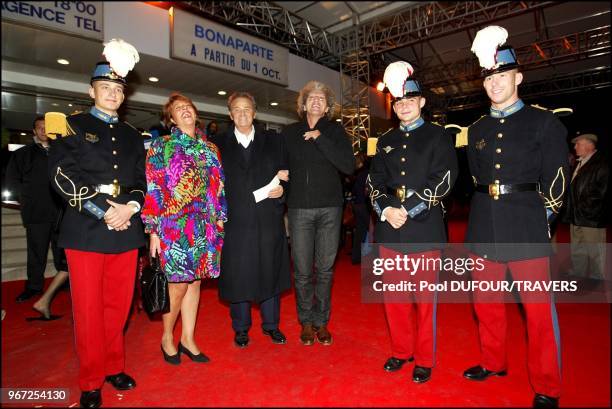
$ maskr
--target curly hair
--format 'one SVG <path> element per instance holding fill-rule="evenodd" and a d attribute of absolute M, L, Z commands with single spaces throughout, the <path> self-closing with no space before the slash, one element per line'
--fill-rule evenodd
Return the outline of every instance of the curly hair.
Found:
<path fill-rule="evenodd" d="M 315 80 L 312 80 L 305 84 L 305 85 L 300 91 L 297 99 L 296 108 L 297 113 L 300 118 L 303 118 L 305 110 L 306 101 L 309 95 L 313 91 L 321 91 L 325 94 L 326 98 L 327 107 L 329 108 L 327 112 L 327 117 L 330 118 L 333 116 L 333 113 L 335 101 L 335 97 L 333 92 L 330 87 L 323 83 Z"/>
<path fill-rule="evenodd" d="M 168 100 L 164 105 L 162 113 L 164 123 L 167 128 L 172 128 L 173 124 L 171 120 L 172 118 L 172 107 L 175 102 L 179 101 L 183 101 L 191 105 L 195 112 L 197 119 L 198 117 L 198 113 L 197 109 L 195 105 L 191 99 L 183 95 L 178 92 L 173 92 L 170 96 Z"/>

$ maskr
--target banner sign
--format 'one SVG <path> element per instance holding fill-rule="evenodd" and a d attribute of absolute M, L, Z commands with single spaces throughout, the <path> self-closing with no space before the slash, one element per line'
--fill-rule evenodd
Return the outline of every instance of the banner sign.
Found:
<path fill-rule="evenodd" d="M 287 86 L 288 82 L 288 50 L 250 35 L 228 28 L 222 25 L 173 7 L 171 11 L 171 57 L 213 67 L 237 73 Z"/>
<path fill-rule="evenodd" d="M 95 39 L 103 40 L 103 1 L 57 1 L 53 2 L 41 1 L 1 1 L 1 11 L 2 19 L 11 20 L 30 24 Z"/>

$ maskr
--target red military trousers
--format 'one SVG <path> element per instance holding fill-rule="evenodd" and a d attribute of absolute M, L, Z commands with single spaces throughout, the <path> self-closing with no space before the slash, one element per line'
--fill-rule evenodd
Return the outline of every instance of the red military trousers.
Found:
<path fill-rule="evenodd" d="M 125 359 L 123 332 L 131 305 L 134 290 L 137 256 L 137 249 L 117 254 L 109 254 L 65 249 L 69 270 L 74 323 L 75 341 L 79 363 L 79 386 L 82 392 L 100 388 L 104 382 L 105 376 L 117 374 L 124 371 Z"/>
<path fill-rule="evenodd" d="M 551 294 L 546 292 L 532 292 L 524 291 L 519 293 L 524 309 L 527 322 L 528 348 L 528 371 L 530 383 L 535 393 L 558 398 L 561 392 L 561 373 L 560 334 L 556 310 Z M 474 294 L 474 307 L 478 322 L 481 351 L 481 366 L 496 373 L 507 369 L 506 338 L 506 305 L 500 302 L 496 303 L 495 299 L 503 300 L 504 294 L 498 293 L 492 296 L 476 290 Z M 472 280 L 503 281 L 509 267 L 513 281 L 546 281 L 550 279 L 549 262 L 548 256 L 541 258 L 500 263 L 483 259 L 484 268 L 481 272 L 476 269 L 472 272 Z"/>
<path fill-rule="evenodd" d="M 392 346 L 392 355 L 397 358 L 404 359 L 414 357 L 416 365 L 430 368 L 435 366 L 436 332 L 436 296 L 434 292 L 421 293 L 417 292 L 405 292 L 401 294 L 396 293 L 392 294 L 385 291 L 383 295 L 385 301 L 384 305 Z M 404 271 L 384 271 L 384 283 L 397 282 L 404 280 L 415 283 L 418 288 L 420 280 L 432 283 L 437 282 L 438 270 L 420 268 L 413 273 Z M 407 256 L 413 258 L 440 259 L 440 250 L 434 250 L 421 253 L 412 253 Z M 403 256 L 403 254 L 381 246 L 379 254 L 381 258 L 389 258 L 394 259 L 398 255 Z"/>

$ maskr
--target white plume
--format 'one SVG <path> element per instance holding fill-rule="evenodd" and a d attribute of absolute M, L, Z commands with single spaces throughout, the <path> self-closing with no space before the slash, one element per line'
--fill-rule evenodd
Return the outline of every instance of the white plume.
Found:
<path fill-rule="evenodd" d="M 388 65 L 384 74 L 383 81 L 390 92 L 395 98 L 403 97 L 404 92 L 404 85 L 408 77 L 411 76 L 414 71 L 412 66 L 408 63 L 403 61 L 398 61 Z"/>
<path fill-rule="evenodd" d="M 475 53 L 479 60 L 480 66 L 486 69 L 492 69 L 495 65 L 495 56 L 498 46 L 502 45 L 506 42 L 508 35 L 507 30 L 499 26 L 488 26 L 478 31 L 472 45 L 471 51 Z"/>
<path fill-rule="evenodd" d="M 110 65 L 114 72 L 124 78 L 132 68 L 133 69 L 135 65 L 139 60 L 139 55 L 136 49 L 130 44 L 121 39 L 112 39 L 111 41 L 105 44 L 103 54 Z"/>

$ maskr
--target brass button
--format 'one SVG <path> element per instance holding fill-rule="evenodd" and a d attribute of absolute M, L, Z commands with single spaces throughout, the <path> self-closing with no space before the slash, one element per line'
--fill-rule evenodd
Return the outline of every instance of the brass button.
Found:
<path fill-rule="evenodd" d="M 114 142 L 116 139 L 117 138 L 113 137 L 110 139 Z"/>
<path fill-rule="evenodd" d="M 495 200 L 498 200 L 500 198 L 498 197 L 500 196 L 497 195 L 493 196 L 494 201 Z"/>
<path fill-rule="evenodd" d="M 401 162 L 405 162 L 406 160 L 403 156 L 401 159 Z"/>
<path fill-rule="evenodd" d="M 405 135 L 407 138 L 410 134 L 409 133 L 405 133 Z"/>
<path fill-rule="evenodd" d="M 118 165 L 115 164 L 113 167 L 114 169 L 118 169 Z"/>
<path fill-rule="evenodd" d="M 499 164 L 495 164 L 495 169 L 500 169 L 501 167 L 501 165 Z"/>
<path fill-rule="evenodd" d="M 405 145 L 403 145 L 403 149 L 406 149 L 408 147 Z"/>
<path fill-rule="evenodd" d="M 501 153 L 501 148 L 497 148 L 496 151 L 496 153 L 499 153 L 497 154 Z"/>
<path fill-rule="evenodd" d="M 494 182 L 495 184 L 499 184 L 501 182 L 499 180 L 495 180 Z"/>
<path fill-rule="evenodd" d="M 113 183 L 118 183 L 118 181 L 119 180 L 115 179 L 114 178 Z"/>
<path fill-rule="evenodd" d="M 114 127 L 113 124 L 108 125 L 111 127 L 109 128 L 113 128 Z"/>
<path fill-rule="evenodd" d="M 118 154 L 117 153 L 117 151 L 113 150 L 112 153 L 114 155 Z"/>
<path fill-rule="evenodd" d="M 503 136 L 503 134 L 502 133 L 498 133 L 497 136 L 498 138 L 502 138 Z"/>
<path fill-rule="evenodd" d="M 405 175 L 405 171 L 401 171 L 400 175 L 401 174 L 403 177 Z"/>
<path fill-rule="evenodd" d="M 506 120 L 502 118 L 501 120 L 500 118 L 500 123 L 502 123 L 502 125 L 505 121 Z"/>

